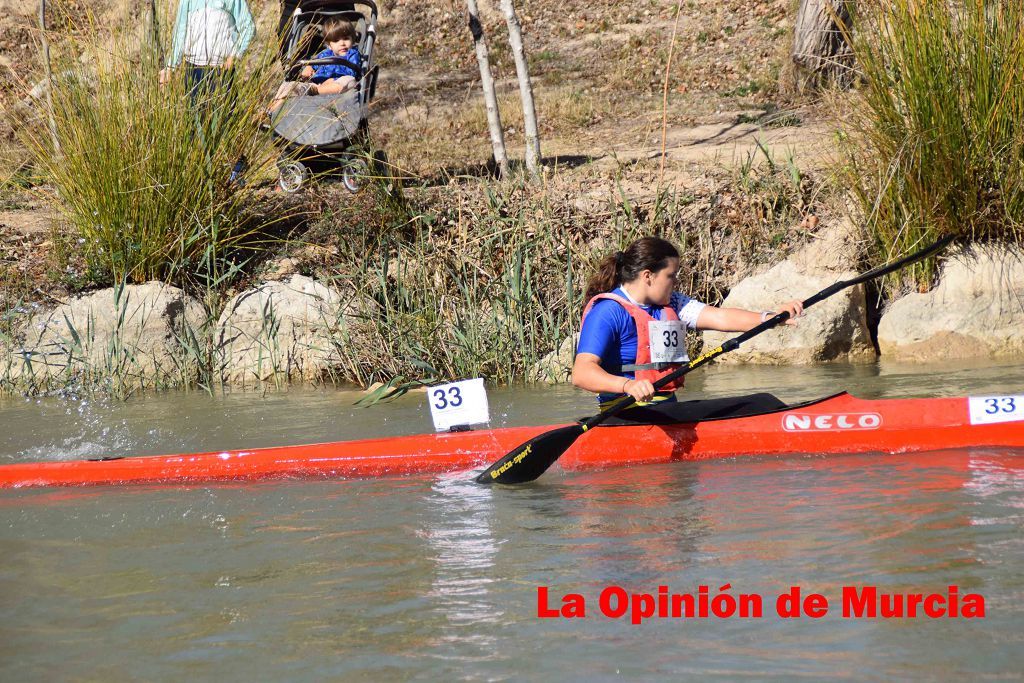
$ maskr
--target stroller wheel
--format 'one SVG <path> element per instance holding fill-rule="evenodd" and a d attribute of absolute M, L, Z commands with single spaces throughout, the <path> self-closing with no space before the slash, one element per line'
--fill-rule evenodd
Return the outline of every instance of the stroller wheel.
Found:
<path fill-rule="evenodd" d="M 354 194 L 359 192 L 362 189 L 369 174 L 369 168 L 365 160 L 361 158 L 350 158 L 345 164 L 342 169 L 342 181 L 346 189 Z"/>
<path fill-rule="evenodd" d="M 298 161 L 283 161 L 278 163 L 279 175 L 278 184 L 282 191 L 289 193 L 294 193 L 300 190 L 309 178 L 309 172 L 305 165 Z"/>

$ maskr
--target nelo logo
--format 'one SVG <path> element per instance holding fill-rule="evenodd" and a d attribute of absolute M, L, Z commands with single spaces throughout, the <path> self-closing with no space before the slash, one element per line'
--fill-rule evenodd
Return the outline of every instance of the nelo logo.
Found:
<path fill-rule="evenodd" d="M 882 419 L 878 413 L 843 413 L 841 414 L 787 414 L 783 416 L 783 430 L 788 431 L 830 431 L 853 430 L 873 430 L 881 427 Z"/>

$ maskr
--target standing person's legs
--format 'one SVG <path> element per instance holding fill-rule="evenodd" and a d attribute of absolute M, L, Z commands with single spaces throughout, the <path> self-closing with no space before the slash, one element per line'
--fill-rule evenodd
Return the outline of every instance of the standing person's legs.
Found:
<path fill-rule="evenodd" d="M 202 67 L 191 65 L 186 65 L 186 90 L 191 105 L 196 111 L 209 106 L 214 87 L 212 76 L 214 71 L 214 67 Z"/>
<path fill-rule="evenodd" d="M 213 150 L 217 149 L 222 137 L 229 129 L 227 124 L 236 113 L 237 105 L 237 94 L 234 89 L 234 68 L 226 67 L 198 67 L 190 65 L 187 74 L 188 97 L 194 113 L 200 142 L 207 151 L 208 162 L 212 163 Z M 244 154 L 236 160 L 228 179 L 228 183 L 242 183 L 241 177 L 248 168 L 247 160 Z M 214 169 L 210 168 L 211 176 Z"/>
<path fill-rule="evenodd" d="M 235 67 L 231 65 L 217 69 L 216 81 L 217 97 L 214 98 L 217 104 L 216 118 L 218 137 L 227 133 L 230 129 L 229 123 L 239 114 L 238 92 L 235 85 Z M 233 184 L 244 185 L 243 175 L 248 168 L 248 161 L 243 152 L 236 160 L 229 176 L 228 183 Z"/>
<path fill-rule="evenodd" d="M 196 143 L 204 153 L 208 174 L 212 177 L 213 170 L 212 166 L 211 128 L 210 122 L 211 98 L 211 68 L 184 63 L 186 96 L 193 119 Z"/>

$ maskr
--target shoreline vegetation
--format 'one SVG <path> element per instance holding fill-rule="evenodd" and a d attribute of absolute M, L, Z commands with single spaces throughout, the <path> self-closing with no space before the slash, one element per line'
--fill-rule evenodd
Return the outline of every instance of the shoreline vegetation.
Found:
<path fill-rule="evenodd" d="M 784 47 L 792 44 L 792 30 L 774 14 L 760 15 L 766 64 L 732 76 L 750 86 L 722 85 L 718 112 L 704 112 L 705 120 L 755 128 L 745 149 L 733 146 L 734 163 L 689 153 L 687 142 L 668 152 L 670 174 L 660 176 L 661 153 L 586 155 L 602 142 L 588 140 L 617 118 L 647 120 L 644 140 L 660 137 L 660 87 L 669 39 L 634 45 L 630 30 L 614 31 L 615 8 L 594 7 L 610 21 L 596 39 L 626 41 L 653 76 L 639 85 L 607 64 L 612 91 L 570 82 L 581 67 L 553 49 L 536 49 L 538 105 L 554 150 L 541 181 L 530 182 L 521 171 L 499 182 L 487 173 L 485 124 L 474 88 L 460 111 L 441 95 L 427 119 L 403 83 L 372 121 L 367 158 L 382 147 L 390 158 L 355 196 L 326 181 L 294 197 L 273 192 L 277 152 L 257 124 L 279 74 L 267 21 L 272 3 L 252 3 L 264 21 L 243 66 L 248 78 L 229 83 L 198 117 L 180 81 L 159 87 L 160 44 L 135 25 L 122 30 L 81 21 L 54 53 L 54 124 L 39 105 L 6 108 L 17 136 L 0 210 L 44 204 L 60 217 L 41 239 L 0 244 L 0 393 L 103 392 L 124 397 L 142 389 L 268 387 L 299 381 L 407 387 L 415 383 L 481 375 L 499 384 L 559 380 L 579 324 L 585 280 L 602 255 L 646 234 L 660 235 L 682 247 L 684 289 L 705 302 L 722 303 L 741 280 L 811 250 L 839 229 L 845 236 L 829 273 L 855 271 L 885 262 L 944 235 L 1007 246 L 1021 243 L 1024 178 L 1024 43 L 1018 40 L 1024 11 L 1009 2 L 959 6 L 921 18 L 913 0 L 862 4 L 852 36 L 858 74 L 852 89 L 810 96 L 785 95 Z M 907 293 L 927 291 L 937 283 L 936 260 L 865 293 L 851 309 L 877 337 L 881 312 Z M 800 115 L 830 106 L 831 157 L 806 162 L 821 151 L 784 150 L 762 142 L 773 129 L 801 127 Z M 431 72 L 430 53 L 409 44 L 384 53 L 382 69 L 407 74 L 415 67 L 439 77 L 432 87 L 443 90 L 447 73 Z M 720 35 L 680 35 L 675 49 L 685 56 L 713 50 L 738 30 L 725 22 Z M 686 123 L 690 72 L 704 73 L 694 57 L 682 60 L 673 117 Z M 234 162 L 246 158 L 245 184 L 226 182 Z M 632 99 L 613 105 L 614 83 L 637 89 Z M 1024 352 L 1024 340 L 998 347 L 1000 353 Z M 671 28 L 672 16 L 661 9 L 659 29 Z M 76 312 L 64 304 L 73 298 L 90 303 Z M 884 329 L 874 348 L 892 348 Z M 470 40 L 459 34 L 456 61 Z M 549 44 L 580 39 L 559 34 Z"/>

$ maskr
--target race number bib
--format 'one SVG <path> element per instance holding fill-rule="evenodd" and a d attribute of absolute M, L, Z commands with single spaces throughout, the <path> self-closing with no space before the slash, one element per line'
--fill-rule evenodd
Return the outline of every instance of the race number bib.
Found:
<path fill-rule="evenodd" d="M 686 351 L 686 342 L 685 338 L 686 326 L 684 322 L 677 320 L 668 320 L 664 321 L 652 321 L 648 322 L 649 332 L 650 355 L 652 363 L 685 363 L 689 361 Z"/>
<path fill-rule="evenodd" d="M 455 426 L 485 423 L 489 421 L 489 409 L 487 397 L 482 378 L 478 378 L 429 387 L 427 391 L 428 400 L 436 431 L 445 431 Z"/>

